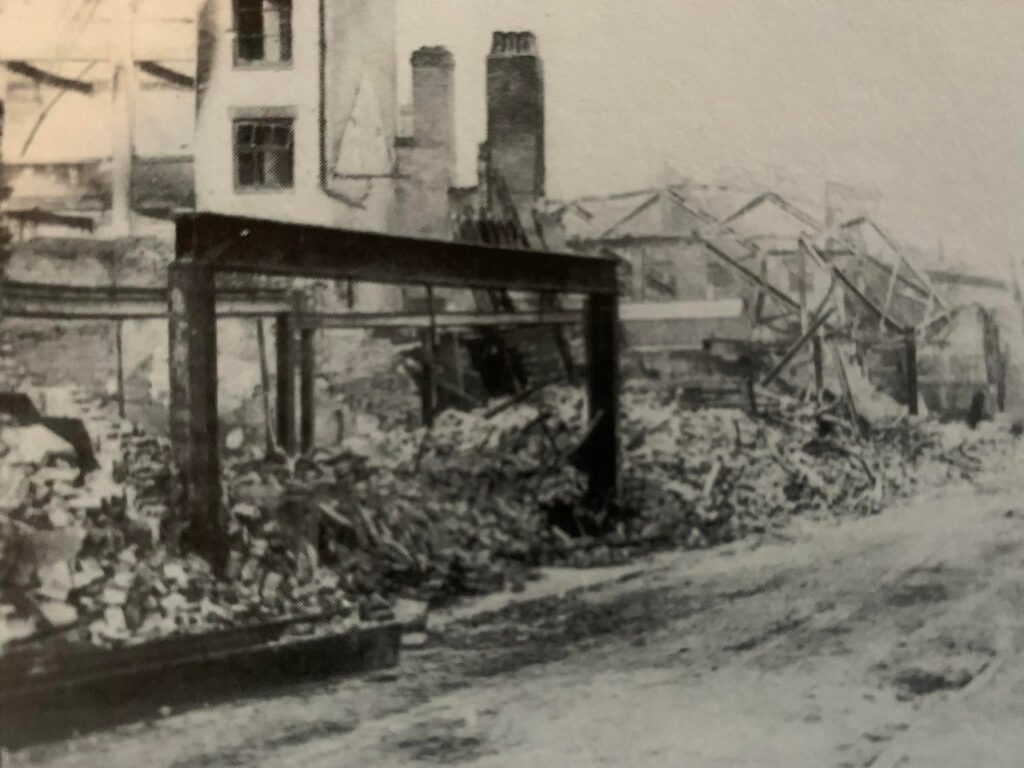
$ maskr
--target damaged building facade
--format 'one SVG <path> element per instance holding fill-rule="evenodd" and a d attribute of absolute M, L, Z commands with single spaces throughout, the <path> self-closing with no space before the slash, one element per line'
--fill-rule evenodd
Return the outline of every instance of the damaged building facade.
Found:
<path fill-rule="evenodd" d="M 834 289 L 840 299 L 825 326 L 825 337 L 849 343 L 849 362 L 875 386 L 905 403 L 909 371 L 901 338 L 915 338 L 918 390 L 925 408 L 948 415 L 962 415 L 981 392 L 989 413 L 1018 407 L 1022 382 L 1020 362 L 1024 357 L 1019 312 L 1007 287 L 957 269 L 933 270 L 919 252 L 898 243 L 871 214 L 855 210 L 825 210 L 824 221 L 772 189 L 679 182 L 645 190 L 547 203 L 548 227 L 578 251 L 617 256 L 623 268 L 622 289 L 630 301 L 663 305 L 655 321 L 625 322 L 625 341 L 641 371 L 680 383 L 709 359 L 712 346 L 736 354 L 781 347 L 798 339 L 806 323 Z M 809 380 L 810 348 L 804 350 L 806 364 L 797 379 Z"/>
<path fill-rule="evenodd" d="M 661 365 L 684 371 L 708 344 L 757 343 L 780 345 L 799 334 L 799 318 L 779 319 L 785 301 L 751 280 L 748 271 L 809 313 L 831 285 L 831 272 L 801 250 L 800 239 L 807 239 L 897 323 L 960 339 L 920 349 L 922 396 L 934 410 L 958 411 L 980 385 L 994 404 L 1014 401 L 1020 356 L 1009 353 L 1020 330 L 1010 290 L 986 287 L 966 296 L 974 278 L 956 270 L 928 270 L 879 232 L 872 219 L 844 209 L 810 213 L 811 206 L 770 190 L 686 182 L 621 194 L 554 201 L 546 197 L 544 67 L 537 38 L 529 32 L 494 32 L 486 63 L 486 135 L 479 146 L 477 184 L 455 187 L 455 59 L 445 47 L 429 46 L 413 52 L 407 64 L 396 60 L 396 4 L 392 1 L 327 0 L 306 5 L 280 0 L 207 0 L 184 29 L 200 43 L 188 53 L 145 47 L 133 74 L 139 97 L 130 183 L 136 231 L 129 247 L 103 233 L 112 215 L 116 161 L 113 138 L 81 134 L 63 156 L 52 152 L 59 125 L 112 114 L 114 65 L 107 64 L 79 77 L 25 59 L 5 64 L 9 124 L 4 143 L 13 195 L 8 208 L 18 244 L 10 272 L 16 279 L 161 285 L 172 245 L 168 231 L 140 239 L 170 215 L 192 209 L 425 238 L 616 256 L 622 267 L 624 338 L 628 348 L 663 357 Z M 480 378 L 540 380 L 546 367 L 562 378 L 583 362 L 572 331 L 507 328 L 485 332 L 440 332 L 436 351 L 455 404 L 476 402 L 494 392 Z M 539 308 L 537 297 L 382 287 L 363 285 L 317 293 L 318 307 L 335 310 L 501 311 Z M 869 374 L 897 392 L 906 373 L 891 356 L 863 355 Z M 877 330 L 877 315 L 862 301 L 852 300 L 846 322 Z M 412 67 L 412 104 L 398 105 L 398 66 Z M 969 302 L 999 316 L 995 325 L 975 311 L 948 312 Z M 952 372 L 971 369 L 970 383 L 952 393 Z M 31 139 L 39 109 L 63 94 Z M 493 364 L 482 378 L 478 370 L 488 356 Z M 155 131 L 154 112 L 168 115 Z M 416 336 L 399 343 L 424 345 Z M 951 323 L 971 327 L 953 333 Z"/>

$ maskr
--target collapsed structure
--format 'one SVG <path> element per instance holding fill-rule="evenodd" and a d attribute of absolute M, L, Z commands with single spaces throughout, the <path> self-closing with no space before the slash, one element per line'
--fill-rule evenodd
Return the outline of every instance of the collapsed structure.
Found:
<path fill-rule="evenodd" d="M 1012 298 L 1008 291 L 995 299 L 963 301 L 964 295 L 949 296 L 950 273 L 931 274 L 870 215 L 829 216 L 838 222 L 829 228 L 776 192 L 681 183 L 651 190 L 552 204 L 549 215 L 567 241 L 580 251 L 618 255 L 625 268 L 624 288 L 630 298 L 667 304 L 661 320 L 671 319 L 670 302 L 689 306 L 689 314 L 704 313 L 696 322 L 680 315 L 675 322 L 627 328 L 627 343 L 647 358 L 658 357 L 661 369 L 673 369 L 666 356 L 701 356 L 711 346 L 770 347 L 794 342 L 828 308 L 832 316 L 822 320 L 820 337 L 852 343 L 847 356 L 874 384 L 906 404 L 908 367 L 901 340 L 919 345 L 919 391 L 929 409 L 949 415 L 962 415 L 980 392 L 992 413 L 1006 408 L 1008 390 L 1019 388 L 1022 343 L 1019 319 L 1007 310 Z M 980 279 L 964 275 L 958 279 L 969 286 Z"/>
<path fill-rule="evenodd" d="M 701 547 L 768 532 L 793 516 L 871 515 L 918 487 L 971 478 L 1006 454 L 1011 432 L 999 423 L 972 429 L 915 418 L 920 406 L 958 414 L 978 396 L 1001 408 L 1009 386 L 1005 321 L 950 290 L 957 279 L 924 270 L 870 215 L 828 215 L 824 223 L 775 191 L 683 185 L 560 203 L 546 199 L 543 71 L 538 40 L 529 32 L 496 32 L 487 61 L 487 129 L 475 187 L 455 187 L 454 58 L 444 47 L 427 46 L 412 53 L 412 106 L 397 109 L 393 0 L 207 0 L 198 16 L 194 198 L 143 205 L 134 193 L 147 189 L 119 151 L 84 168 L 25 162 L 13 172 L 18 253 L 3 289 L 5 320 L 26 321 L 40 343 L 52 342 L 41 323 L 115 325 L 116 381 L 104 396 L 35 386 L 48 377 L 18 362 L 19 344 L 0 342 L 0 378 L 13 392 L 0 395 L 0 708 L 5 718 L 55 697 L 113 700 L 109 680 L 122 675 L 144 690 L 155 645 L 201 688 L 212 656 L 237 675 L 258 653 L 302 672 L 353 671 L 344 656 L 394 664 L 396 647 L 371 653 L 358 629 L 395 620 L 401 598 L 422 605 L 519 585 L 539 564 L 608 565 L 668 546 Z M 7 64 L 24 91 L 64 88 L 88 98 L 94 86 L 21 60 Z M 122 326 L 155 323 L 160 340 L 135 370 L 124 362 Z M 189 89 L 192 75 L 149 57 L 116 65 L 160 80 L 160 91 Z M 133 422 L 132 392 L 140 389 L 169 428 L 170 442 L 145 435 Z M 174 217 L 175 234 L 141 237 L 135 211 Z M 337 407 L 338 401 L 381 420 L 363 428 Z M 101 236 L 85 239 L 32 237 L 70 228 Z M 88 330 L 69 342 L 95 357 Z M 273 321 L 273 354 L 266 354 L 265 320 Z M 106 238 L 126 223 L 132 239 Z M 164 375 L 166 402 L 151 396 Z M 80 179 L 98 195 L 78 196 Z"/>

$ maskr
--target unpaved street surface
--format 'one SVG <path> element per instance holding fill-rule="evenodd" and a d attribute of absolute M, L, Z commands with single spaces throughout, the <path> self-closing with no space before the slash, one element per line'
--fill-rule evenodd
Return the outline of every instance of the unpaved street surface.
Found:
<path fill-rule="evenodd" d="M 783 539 L 752 541 L 712 550 L 662 555 L 602 584 L 439 625 L 423 648 L 404 651 L 399 668 L 372 677 L 288 690 L 270 698 L 225 704 L 11 755 L 12 765 L 198 768 L 204 766 L 403 766 L 410 765 L 525 766 L 705 766 L 798 767 L 1011 765 L 1022 747 L 1019 727 L 1024 675 L 1024 500 L 1011 479 L 993 479 L 978 487 L 950 490 L 867 519 L 794 525 Z M 984 738 L 968 738 L 981 727 Z"/>

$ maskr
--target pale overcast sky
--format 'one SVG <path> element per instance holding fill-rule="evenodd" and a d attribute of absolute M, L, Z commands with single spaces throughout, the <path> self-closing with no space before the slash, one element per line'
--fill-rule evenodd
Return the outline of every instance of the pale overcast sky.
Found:
<path fill-rule="evenodd" d="M 884 218 L 896 234 L 932 247 L 940 236 L 951 255 L 959 251 L 1004 269 L 1008 250 L 1024 256 L 1024 0 L 523 0 L 399 0 L 399 55 L 403 100 L 409 93 L 408 55 L 421 44 L 444 44 L 456 54 L 460 175 L 464 184 L 474 180 L 476 145 L 485 134 L 484 65 L 492 29 L 528 29 L 537 32 L 546 71 L 549 195 L 566 196 L 643 187 L 653 182 L 665 165 L 702 180 L 712 180 L 720 169 L 785 167 L 812 180 L 824 177 L 875 187 L 884 194 Z"/>

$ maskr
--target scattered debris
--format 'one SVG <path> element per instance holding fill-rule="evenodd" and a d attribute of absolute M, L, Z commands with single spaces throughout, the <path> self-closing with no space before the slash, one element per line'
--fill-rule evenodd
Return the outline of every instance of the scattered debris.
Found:
<path fill-rule="evenodd" d="M 587 425 L 583 395 L 576 389 L 551 387 L 504 409 L 443 412 L 431 427 L 370 430 L 306 457 L 255 459 L 244 449 L 225 459 L 225 492 L 231 547 L 226 579 L 216 579 L 205 561 L 182 551 L 180 501 L 168 445 L 87 407 L 84 423 L 95 440 L 97 470 L 82 474 L 70 444 L 41 427 L 4 426 L 0 439 L 0 648 L 53 638 L 110 647 L 279 619 L 348 625 L 362 621 L 399 621 L 418 643 L 427 631 L 428 609 L 457 597 L 523 587 L 533 568 L 547 563 L 586 567 L 620 564 L 656 549 L 677 546 L 702 548 L 769 531 L 795 515 L 869 515 L 916 488 L 974 476 L 1012 440 L 1007 425 L 989 421 L 975 428 L 903 417 L 886 425 L 875 424 L 867 441 L 841 417 L 841 401 L 820 404 L 764 391 L 760 417 L 729 409 L 691 410 L 667 392 L 628 386 L 622 396 L 622 471 L 620 501 L 616 508 L 596 508 L 586 501 L 584 478 L 570 462 Z"/>

